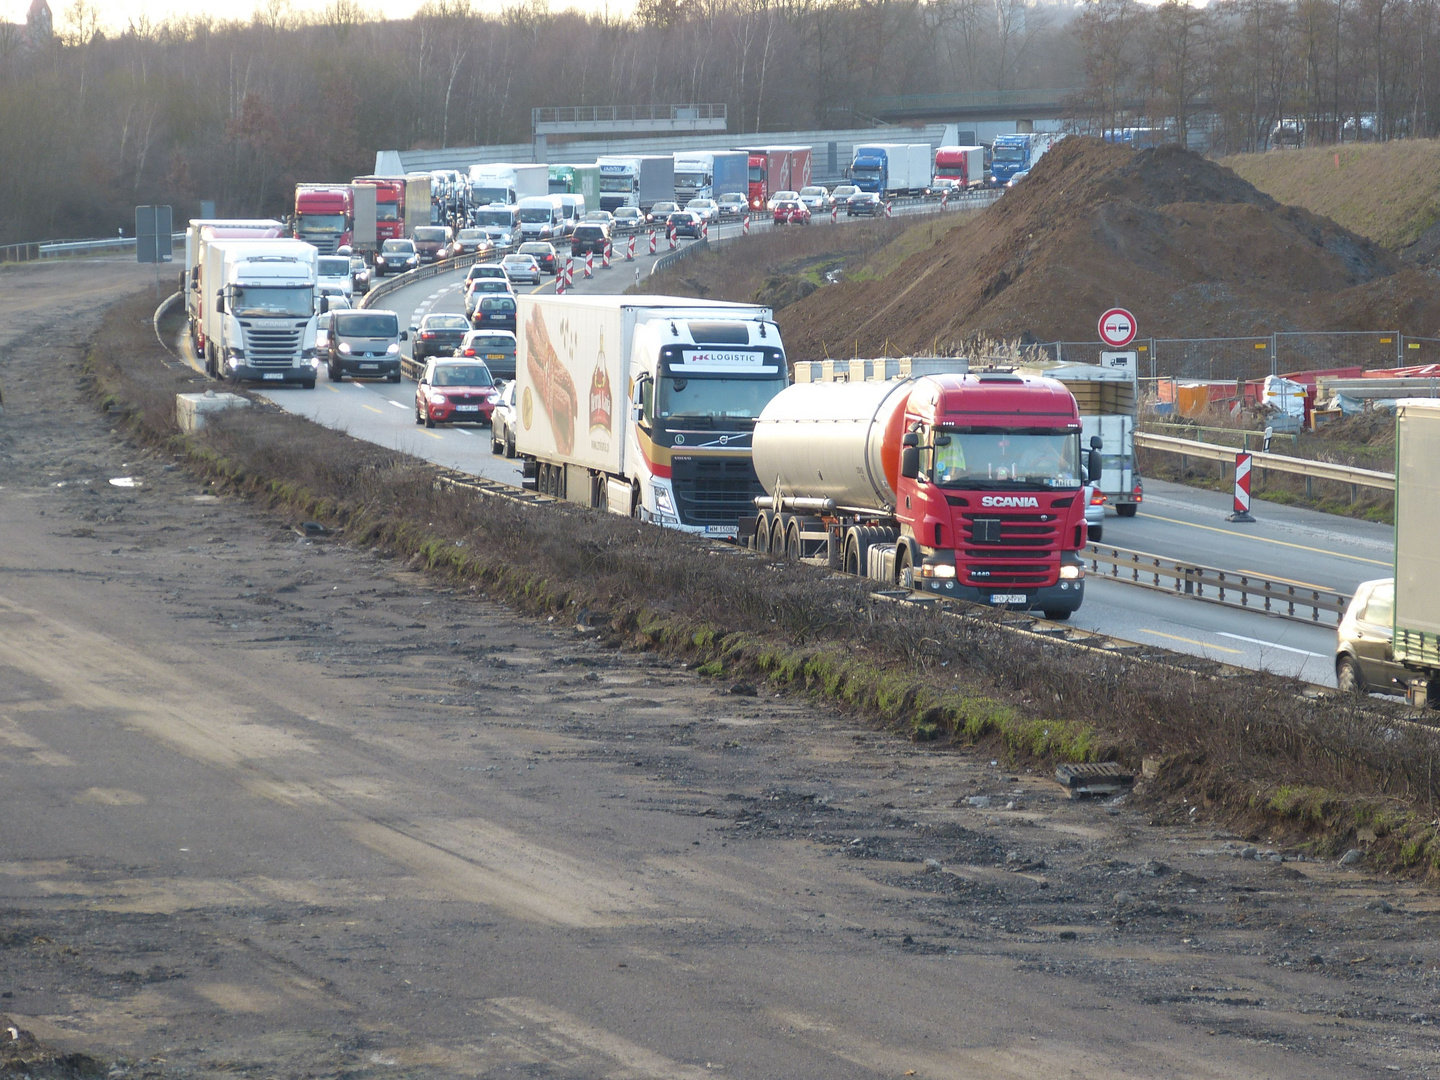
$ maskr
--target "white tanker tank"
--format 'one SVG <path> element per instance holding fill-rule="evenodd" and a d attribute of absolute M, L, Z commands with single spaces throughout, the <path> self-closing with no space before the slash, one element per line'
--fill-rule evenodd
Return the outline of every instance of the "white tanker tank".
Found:
<path fill-rule="evenodd" d="M 759 481 L 782 505 L 776 508 L 819 514 L 839 508 L 892 513 L 896 503 L 905 410 L 916 380 L 848 383 L 797 383 L 780 392 L 767 404 L 756 423 L 753 438 L 753 459 Z"/>

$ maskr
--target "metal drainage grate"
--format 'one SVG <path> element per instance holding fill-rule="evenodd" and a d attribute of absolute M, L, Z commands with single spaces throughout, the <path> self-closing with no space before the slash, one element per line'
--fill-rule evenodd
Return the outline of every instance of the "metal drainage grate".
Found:
<path fill-rule="evenodd" d="M 1055 777 L 1058 782 L 1067 788 L 1072 798 L 1096 795 L 1114 795 L 1128 790 L 1134 783 L 1134 774 L 1114 762 L 1065 764 L 1058 766 Z"/>

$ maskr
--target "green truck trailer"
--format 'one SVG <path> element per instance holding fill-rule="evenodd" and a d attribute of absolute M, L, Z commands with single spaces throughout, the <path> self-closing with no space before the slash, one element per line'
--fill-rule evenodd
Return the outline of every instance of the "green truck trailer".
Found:
<path fill-rule="evenodd" d="M 549 194 L 579 194 L 584 196 L 587 211 L 599 209 L 599 168 L 597 164 L 561 164 L 557 165 L 551 164 L 549 168 Z"/>

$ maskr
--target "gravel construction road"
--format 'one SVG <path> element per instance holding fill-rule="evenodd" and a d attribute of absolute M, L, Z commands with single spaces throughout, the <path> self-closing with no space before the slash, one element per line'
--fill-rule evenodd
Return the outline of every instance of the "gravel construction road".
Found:
<path fill-rule="evenodd" d="M 104 300 L 145 281 L 132 267 L 80 263 L 38 268 L 49 303 L 35 306 L 0 276 L 0 374 L 7 384 L 0 453 L 0 1076 L 11 1024 L 59 1050 L 92 1054 L 119 1076 L 700 1078 L 1173 1078 L 1440 1076 L 1440 900 L 1429 890 L 1289 854 L 1136 794 L 1115 803 L 1070 801 L 1050 779 L 970 752 L 920 747 L 794 697 L 702 678 L 668 660 L 619 650 L 570 625 L 521 617 L 480 595 L 463 594 L 203 488 L 165 457 L 128 445 L 80 394 L 80 349 Z"/>

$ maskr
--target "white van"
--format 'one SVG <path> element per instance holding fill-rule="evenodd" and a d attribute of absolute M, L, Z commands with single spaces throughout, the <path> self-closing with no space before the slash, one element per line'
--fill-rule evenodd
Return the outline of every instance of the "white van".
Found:
<path fill-rule="evenodd" d="M 587 209 L 585 196 L 581 194 L 562 193 L 556 196 L 561 202 L 563 210 L 564 230 L 563 235 L 569 236 L 573 231 L 576 224 L 583 219 Z"/>
<path fill-rule="evenodd" d="M 547 240 L 564 235 L 564 209 L 559 194 L 522 198 L 518 205 L 522 237 L 526 240 Z"/>

